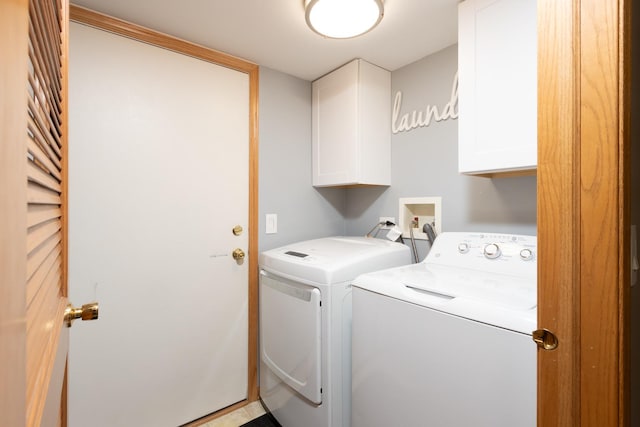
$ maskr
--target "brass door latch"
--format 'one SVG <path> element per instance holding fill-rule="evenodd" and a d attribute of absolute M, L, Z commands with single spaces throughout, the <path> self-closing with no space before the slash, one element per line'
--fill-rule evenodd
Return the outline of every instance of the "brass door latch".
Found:
<path fill-rule="evenodd" d="M 71 327 L 74 320 L 79 318 L 84 321 L 89 320 L 93 320 L 98 319 L 99 313 L 99 306 L 98 302 L 93 302 L 88 304 L 84 304 L 81 308 L 75 308 L 72 304 L 68 304 L 67 308 L 65 309 L 64 320 L 67 326 L 67 327 Z"/>
<path fill-rule="evenodd" d="M 533 341 L 537 344 L 539 348 L 546 350 L 553 350 L 557 348 L 559 342 L 556 336 L 550 331 L 546 329 L 539 329 L 532 332 L 532 337 Z"/>

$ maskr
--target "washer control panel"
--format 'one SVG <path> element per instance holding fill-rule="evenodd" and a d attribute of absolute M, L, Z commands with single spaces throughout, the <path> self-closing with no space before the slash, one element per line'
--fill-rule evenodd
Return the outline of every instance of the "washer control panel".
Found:
<path fill-rule="evenodd" d="M 529 261 L 533 259 L 534 255 L 534 254 L 532 250 L 528 248 L 525 248 L 520 251 L 520 258 L 525 261 Z"/>
<path fill-rule="evenodd" d="M 493 243 L 489 243 L 484 246 L 484 256 L 488 259 L 495 259 L 500 257 L 502 253 L 500 248 L 497 244 Z"/>
<path fill-rule="evenodd" d="M 462 242 L 458 244 L 458 249 L 459 253 L 464 254 L 468 253 L 469 251 L 469 244 L 465 242 Z"/>
<path fill-rule="evenodd" d="M 472 233 L 446 232 L 438 236 L 432 248 L 424 262 L 455 267 L 469 268 L 506 274 L 535 274 L 536 266 L 537 240 L 536 236 L 486 233 Z"/>

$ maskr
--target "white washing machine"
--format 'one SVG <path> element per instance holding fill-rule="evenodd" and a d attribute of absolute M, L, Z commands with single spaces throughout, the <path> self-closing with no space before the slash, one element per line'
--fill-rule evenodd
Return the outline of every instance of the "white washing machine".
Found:
<path fill-rule="evenodd" d="M 536 238 L 531 236 L 478 233 L 442 233 L 422 263 L 358 276 L 353 284 L 352 427 L 422 426 L 439 427 L 536 427 L 536 346 L 531 337 L 537 323 Z"/>
<path fill-rule="evenodd" d="M 283 427 L 350 427 L 351 372 L 351 282 L 358 274 L 411 263 L 410 250 L 406 245 L 380 239 L 360 237 L 332 237 L 301 242 L 260 253 L 260 395 L 264 404 Z"/>

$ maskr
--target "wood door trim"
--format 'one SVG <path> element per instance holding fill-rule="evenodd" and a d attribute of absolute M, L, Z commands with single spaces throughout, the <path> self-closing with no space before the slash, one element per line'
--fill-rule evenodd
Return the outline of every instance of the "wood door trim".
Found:
<path fill-rule="evenodd" d="M 622 426 L 623 415 L 619 409 L 621 394 L 619 388 L 621 363 L 618 350 L 623 331 L 619 322 L 620 308 L 620 280 L 624 272 L 619 272 L 620 242 L 627 241 L 621 230 L 625 222 L 618 216 L 625 200 L 620 200 L 620 127 L 622 114 L 620 110 L 619 91 L 620 65 L 619 0 L 580 0 L 581 27 L 580 58 L 581 63 L 580 84 L 581 127 L 580 138 L 581 154 L 580 158 L 581 204 L 580 210 L 581 236 L 580 254 L 581 258 L 581 305 L 580 328 L 582 338 L 580 352 L 581 370 L 581 418 L 583 425 L 602 426 Z"/>
<path fill-rule="evenodd" d="M 248 287 L 248 379 L 247 400 L 250 402 L 258 399 L 258 377 L 257 373 L 258 359 L 258 196 L 258 159 L 259 143 L 258 139 L 259 89 L 259 67 L 254 63 L 171 36 L 163 33 L 77 6 L 70 5 L 70 20 L 79 23 L 182 54 L 200 59 L 247 74 L 249 79 L 249 212 Z"/>
<path fill-rule="evenodd" d="M 620 160 L 619 173 L 619 207 L 619 254 L 629 253 L 629 256 L 619 256 L 619 263 L 618 268 L 621 273 L 619 279 L 618 287 L 619 291 L 619 311 L 618 322 L 620 326 L 619 349 L 620 364 L 619 369 L 619 404 L 620 426 L 629 426 L 631 422 L 631 381 L 630 370 L 631 314 L 630 310 L 631 296 L 631 270 L 630 235 L 631 217 L 631 140 L 632 136 L 631 127 L 632 113 L 631 115 L 632 76 L 639 76 L 638 70 L 632 71 L 632 55 L 637 49 L 632 49 L 634 12 L 637 19 L 640 14 L 632 8 L 632 1 L 623 1 L 619 7 L 619 56 L 620 60 L 618 93 L 619 105 L 619 148 L 618 156 Z M 638 81 L 638 77 L 633 77 L 634 82 Z"/>
<path fill-rule="evenodd" d="M 538 351 L 538 426 L 561 426 L 580 425 L 579 408 L 580 383 L 579 368 L 579 328 L 580 284 L 578 280 L 580 269 L 579 257 L 580 237 L 578 219 L 580 197 L 579 188 L 579 130 L 580 124 L 577 76 L 580 72 L 578 50 L 574 43 L 578 43 L 579 14 L 572 0 L 538 0 L 538 157 L 537 184 L 538 209 L 538 327 L 549 329 L 557 335 L 560 343 L 555 351 Z M 562 251 L 556 250 L 560 246 L 564 247 Z"/>
<path fill-rule="evenodd" d="M 247 399 L 250 403 L 259 399 L 258 357 L 259 351 L 258 347 L 259 335 L 258 323 L 259 319 L 258 300 L 259 302 L 258 287 L 259 268 L 258 263 L 259 185 L 259 146 L 258 142 L 259 126 L 259 74 L 257 66 L 249 73 L 250 83 L 250 144 L 249 167 L 250 182 L 249 197 L 249 222 L 250 226 L 249 245 L 249 292 L 248 301 L 249 323 L 249 343 L 248 347 L 249 357 L 248 394 Z"/>
<path fill-rule="evenodd" d="M 629 74 L 630 47 L 629 24 L 630 0 L 539 0 L 539 124 L 538 208 L 539 262 L 539 327 L 552 329 L 561 341 L 556 351 L 539 351 L 538 426 L 628 426 L 628 343 L 629 217 L 628 163 L 629 139 Z"/>
<path fill-rule="evenodd" d="M 74 5 L 70 6 L 70 20 L 76 22 L 94 27 L 136 40 L 198 58 L 233 69 L 249 73 L 259 66 L 251 62 L 169 35 L 126 21 Z"/>

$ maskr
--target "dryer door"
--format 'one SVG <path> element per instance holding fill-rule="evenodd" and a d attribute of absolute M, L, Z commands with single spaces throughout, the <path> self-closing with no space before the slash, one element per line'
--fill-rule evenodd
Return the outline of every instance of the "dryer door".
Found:
<path fill-rule="evenodd" d="M 269 274 L 262 269 L 260 276 L 260 303 L 261 357 L 266 366 L 283 381 L 306 398 L 316 404 L 322 403 L 321 388 L 321 294 L 319 289 Z"/>

